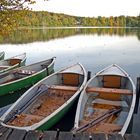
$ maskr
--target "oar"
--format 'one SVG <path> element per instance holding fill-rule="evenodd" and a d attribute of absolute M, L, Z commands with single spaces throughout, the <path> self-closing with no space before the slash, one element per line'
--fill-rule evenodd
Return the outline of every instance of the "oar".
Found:
<path fill-rule="evenodd" d="M 36 97 L 48 90 L 48 86 L 44 84 L 43 84 L 41 84 L 38 88 L 35 95 L 29 100 L 28 101 L 22 108 L 18 114 L 19 114 L 25 110 Z M 42 86 L 42 85 L 43 85 L 43 89 Z M 44 89 L 44 87 L 45 87 L 45 88 Z"/>
<path fill-rule="evenodd" d="M 17 115 L 24 111 L 32 102 L 37 96 L 39 96 L 41 93 L 43 93 L 48 90 L 48 86 L 44 84 L 42 84 L 38 87 L 38 89 L 37 89 L 36 94 L 34 94 L 34 96 L 31 99 L 27 101 L 27 103 L 23 105 L 22 108 L 14 111 L 14 114 L 12 114 L 12 116 L 8 119 L 5 120 L 5 122 L 8 122 L 9 120 L 13 120 Z M 46 88 L 42 88 L 42 85 L 43 85 L 43 87 L 46 87 Z M 45 85 L 45 86 L 44 85 Z"/>
<path fill-rule="evenodd" d="M 107 118 L 110 117 L 110 116 L 115 114 L 121 111 L 121 108 L 117 109 L 112 109 L 108 111 L 102 115 L 95 119 L 89 122 L 89 123 L 82 126 L 78 128 L 73 130 L 72 132 L 82 132 L 91 127 L 94 126 L 102 121 Z"/>

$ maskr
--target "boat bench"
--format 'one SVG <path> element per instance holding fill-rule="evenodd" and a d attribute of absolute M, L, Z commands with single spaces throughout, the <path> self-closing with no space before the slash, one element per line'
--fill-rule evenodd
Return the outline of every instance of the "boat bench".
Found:
<path fill-rule="evenodd" d="M 86 90 L 87 93 L 91 93 L 95 92 L 100 93 L 107 93 L 111 94 L 109 93 L 118 94 L 129 95 L 133 95 L 132 91 L 130 90 L 125 89 L 121 89 L 107 88 L 93 87 L 87 87 Z"/>
<path fill-rule="evenodd" d="M 53 85 L 49 87 L 51 89 L 58 90 L 71 91 L 76 92 L 78 89 L 78 87 L 72 86 L 67 86 L 63 85 L 65 86 L 61 85 Z"/>
<path fill-rule="evenodd" d="M 9 60 L 9 64 L 13 66 L 14 65 L 19 63 L 23 60 L 20 59 L 14 58 L 10 59 Z"/>
<path fill-rule="evenodd" d="M 56 93 L 60 93 L 64 94 L 67 93 L 65 94 L 70 94 L 70 95 L 77 91 L 78 89 L 78 87 L 73 86 L 69 86 L 57 85 L 53 85 L 49 87 L 49 91 L 50 90 Z"/>
<path fill-rule="evenodd" d="M 128 105 L 127 105 L 126 101 L 117 101 L 105 100 L 100 98 L 96 98 L 96 99 L 92 101 L 92 104 L 97 104 L 107 106 L 105 105 L 112 107 L 121 107 L 122 109 L 122 111 L 128 112 L 130 110 Z M 101 109 L 103 109 L 102 107 Z M 97 107 L 97 106 L 96 105 L 96 107 Z"/>
<path fill-rule="evenodd" d="M 101 125 L 97 126 L 96 130 L 97 128 L 97 131 L 101 132 L 110 133 L 120 131 L 122 129 L 122 125 L 110 123 L 101 123 Z M 96 131 L 95 132 L 96 134 Z"/>
<path fill-rule="evenodd" d="M 106 88 L 92 87 L 87 87 L 86 90 L 87 93 L 97 92 L 101 93 L 99 92 L 103 93 L 107 93 L 120 94 L 129 95 L 133 95 L 132 91 L 130 90 L 124 89 L 120 89 Z M 78 87 L 72 86 L 56 85 L 53 85 L 49 88 L 52 89 L 56 90 L 71 91 L 76 92 L 78 89 Z"/>

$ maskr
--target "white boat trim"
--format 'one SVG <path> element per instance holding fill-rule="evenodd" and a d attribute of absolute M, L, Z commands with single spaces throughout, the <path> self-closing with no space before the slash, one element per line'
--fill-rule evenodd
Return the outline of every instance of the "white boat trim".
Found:
<path fill-rule="evenodd" d="M 75 120 L 74 128 L 78 128 L 78 124 L 80 116 L 79 113 L 80 115 L 80 108 L 84 94 L 85 94 L 86 88 L 89 84 L 95 77 L 99 75 L 103 75 L 102 72 L 103 72 L 107 69 L 113 66 L 114 66 L 121 70 L 124 74 L 120 75 L 120 73 L 116 73 L 117 74 L 115 75 L 122 76 L 128 77 L 128 78 L 130 81 L 132 85 L 133 90 L 132 92 L 133 94 L 132 101 L 129 113 L 128 112 L 128 116 L 120 132 L 118 133 L 121 134 L 123 136 L 126 132 L 130 123 L 131 119 L 132 119 L 135 106 L 136 98 L 136 88 L 133 81 L 129 75 L 128 76 L 127 72 L 122 69 L 122 68 L 115 64 L 114 64 L 112 65 L 111 65 L 108 67 L 100 71 L 93 76 L 87 83 L 80 96 L 79 101 L 77 107 L 76 113 Z M 109 75 L 113 75 L 112 74 L 114 75 L 116 74 L 114 73 L 113 73 Z"/>
<path fill-rule="evenodd" d="M 37 83 L 33 86 L 20 97 L 6 112 L 1 116 L 0 120 L 2 125 L 6 127 L 18 129 L 23 130 L 29 131 L 30 130 L 34 130 L 36 129 L 46 122 L 51 118 L 57 114 L 59 112 L 65 107 L 72 102 L 74 98 L 75 100 L 75 97 L 79 95 L 79 94 L 83 89 L 84 88 L 87 81 L 87 74 L 85 68 L 79 63 L 76 64 L 69 67 L 75 67 L 73 66 L 79 65 L 82 69 L 84 77 L 84 80 L 81 86 L 80 87 L 72 97 L 60 107 L 47 117 L 42 120 L 39 122 L 31 126 L 23 127 L 18 127 L 4 124 L 3 122 L 5 118 L 14 107 L 19 103 L 21 99 L 25 96 L 36 86 L 40 83 L 41 83 L 52 76 L 58 73 L 61 73 L 66 70 L 66 68 L 62 70 L 56 72 L 43 79 Z M 68 66 L 67 68 L 69 68 Z M 75 72 L 76 74 L 76 71 Z"/>
<path fill-rule="evenodd" d="M 18 63 L 12 66 L 8 65 L 8 68 L 0 71 L 0 74 L 8 71 L 18 66 L 19 65 L 21 65 L 27 58 L 26 55 L 26 53 L 22 53 L 24 54 L 19 54 L 19 55 L 8 58 L 0 61 L 0 62 L 4 62 L 9 60 L 12 59 L 21 59 L 21 60 L 20 64 Z"/>
<path fill-rule="evenodd" d="M 46 71 L 46 68 L 45 68 L 41 70 L 40 71 L 27 76 L 28 77 L 24 77 L 20 79 L 18 79 L 14 81 L 8 82 L 9 83 L 0 84 L 0 88 L 1 87 L 5 85 L 8 85 L 14 83 L 24 80 L 30 77 L 32 77 L 39 74 L 39 73 L 43 73 L 41 72 Z M 5 75 L 3 74 L 9 73 L 13 71 L 20 70 L 20 69 L 28 67 L 39 64 L 41 62 L 45 62 L 45 60 L 43 61 L 42 61 L 35 63 L 32 64 L 27 66 L 23 66 L 16 69 L 14 69 L 10 71 L 6 71 L 5 73 L 1 73 L 0 75 Z M 51 67 L 55 62 L 56 58 L 57 57 L 53 57 L 51 58 L 46 60 L 46 61 L 48 61 L 52 59 L 53 59 L 53 60 L 47 68 Z"/>

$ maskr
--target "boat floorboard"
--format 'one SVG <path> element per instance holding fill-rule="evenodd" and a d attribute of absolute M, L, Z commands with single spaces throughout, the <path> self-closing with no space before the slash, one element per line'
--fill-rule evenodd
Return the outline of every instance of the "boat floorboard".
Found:
<path fill-rule="evenodd" d="M 23 113 L 10 122 L 8 122 L 8 124 L 18 126 L 28 126 L 33 125 L 33 124 L 38 122 L 44 118 L 48 116 L 52 113 L 67 101 L 75 92 L 69 92 L 67 95 L 67 92 L 61 91 L 57 91 L 49 89 L 48 91 L 40 96 L 31 104 L 30 105 Z M 38 117 L 35 117 L 36 116 Z"/>
<path fill-rule="evenodd" d="M 93 97 L 91 95 L 88 100 L 84 110 L 84 115 L 82 120 L 80 120 L 80 126 L 83 126 L 87 124 L 93 120 L 96 120 L 97 119 L 104 114 L 110 110 L 115 109 L 113 108 L 117 109 L 121 107 L 121 102 L 118 102 L 113 104 L 113 100 L 112 102 L 109 101 L 108 103 L 112 103 L 111 104 L 107 104 L 107 102 L 107 100 L 105 104 L 104 104 L 101 102 L 105 100 L 100 100 L 98 99 L 96 103 L 96 99 L 92 100 Z M 86 132 L 90 132 L 99 133 L 99 132 L 106 133 L 112 133 L 118 131 L 122 128 L 122 124 L 118 125 L 116 120 L 119 118 L 120 119 L 121 119 L 119 115 L 120 113 L 116 115 L 116 114 L 110 116 L 103 120 L 99 123 L 94 126 L 87 129 Z M 115 122 L 117 123 L 114 123 Z M 110 127 L 111 126 L 113 127 Z"/>

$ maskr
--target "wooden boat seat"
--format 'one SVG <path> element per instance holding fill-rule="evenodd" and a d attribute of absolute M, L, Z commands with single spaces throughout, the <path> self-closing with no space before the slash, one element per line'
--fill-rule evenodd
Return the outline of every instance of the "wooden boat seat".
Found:
<path fill-rule="evenodd" d="M 118 94 L 129 95 L 133 95 L 132 91 L 130 90 L 125 89 L 121 89 L 107 88 L 93 87 L 87 87 L 86 92 L 89 93 L 97 92 L 98 93 L 105 93 L 106 94 L 107 93 L 112 94 L 110 93 L 114 94 Z"/>
<path fill-rule="evenodd" d="M 49 88 L 55 90 L 69 91 L 76 92 L 78 89 L 79 88 L 74 86 L 70 86 L 58 85 L 53 85 Z"/>
<path fill-rule="evenodd" d="M 53 86 L 49 87 L 50 92 L 55 94 L 58 95 L 68 95 L 72 96 L 78 89 L 78 87 L 70 86 L 56 85 L 51 85 Z"/>
<path fill-rule="evenodd" d="M 62 78 L 63 80 L 62 81 L 63 85 L 72 86 L 78 86 L 80 81 L 79 80 L 79 74 L 74 73 L 76 74 L 72 73 L 62 73 Z"/>
<path fill-rule="evenodd" d="M 107 133 L 111 133 L 120 131 L 122 129 L 122 125 L 115 124 L 111 123 L 102 123 L 96 127 L 95 133 L 99 132 L 102 133 L 100 132 Z"/>
<path fill-rule="evenodd" d="M 129 107 L 125 101 L 116 101 L 106 100 L 98 98 L 94 100 L 93 99 L 92 103 L 94 106 L 94 108 L 103 109 L 107 109 L 115 107 L 115 108 L 118 107 L 116 108 L 120 107 L 119 108 L 121 107 L 122 111 L 128 112 L 129 111 Z"/>
<path fill-rule="evenodd" d="M 12 66 L 21 62 L 21 59 L 14 58 L 9 60 L 9 64 L 12 65 Z"/>
<path fill-rule="evenodd" d="M 115 106 L 119 106 L 120 108 L 120 106 L 124 107 L 128 107 L 127 103 L 124 101 L 113 101 L 101 99 L 98 98 L 94 100 L 93 99 L 92 103 L 103 104 L 105 104 Z"/>

